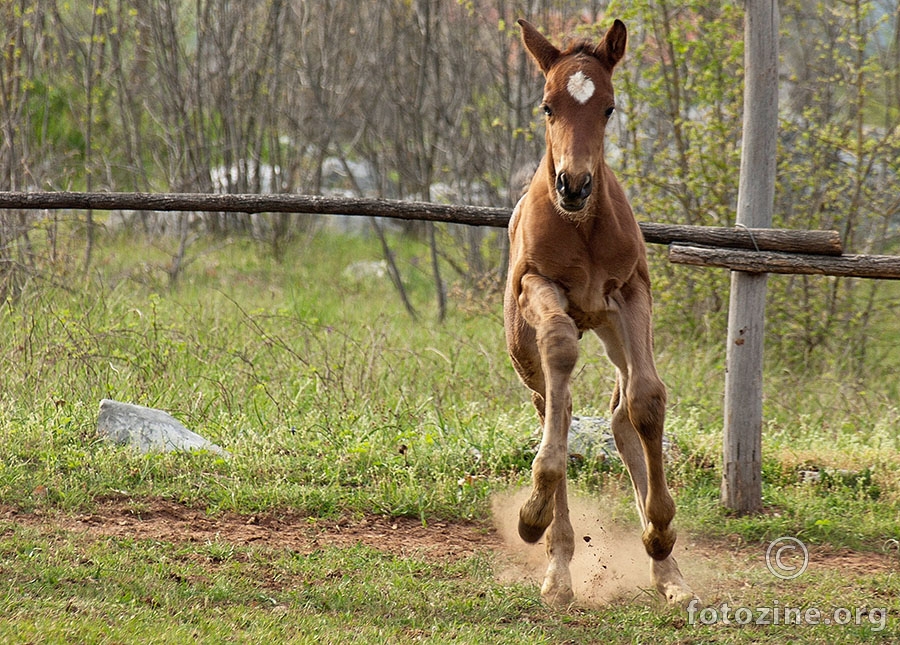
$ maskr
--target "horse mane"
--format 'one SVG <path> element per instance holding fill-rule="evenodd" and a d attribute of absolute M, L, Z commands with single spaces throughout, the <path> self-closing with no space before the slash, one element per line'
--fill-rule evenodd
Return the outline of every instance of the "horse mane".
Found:
<path fill-rule="evenodd" d="M 565 56 L 577 54 L 584 54 L 601 60 L 597 53 L 597 44 L 587 40 L 579 40 L 569 44 L 566 49 L 561 52 L 561 56 Z"/>

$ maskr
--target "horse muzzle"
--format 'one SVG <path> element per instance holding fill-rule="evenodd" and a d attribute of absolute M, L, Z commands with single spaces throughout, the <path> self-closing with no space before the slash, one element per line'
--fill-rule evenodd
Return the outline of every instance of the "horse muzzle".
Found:
<path fill-rule="evenodd" d="M 592 187 L 593 183 L 591 173 L 584 173 L 579 176 L 574 177 L 564 171 L 557 173 L 555 185 L 559 206 L 569 212 L 576 212 L 582 210 L 585 206 L 592 192 Z"/>

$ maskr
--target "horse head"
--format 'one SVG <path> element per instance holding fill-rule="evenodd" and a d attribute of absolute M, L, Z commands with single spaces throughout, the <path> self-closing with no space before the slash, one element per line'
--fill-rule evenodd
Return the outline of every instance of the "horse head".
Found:
<path fill-rule="evenodd" d="M 547 169 L 550 192 L 557 207 L 568 214 L 577 214 L 585 210 L 595 189 L 594 185 L 601 173 L 606 125 L 615 108 L 614 94 L 611 78 L 613 69 L 624 55 L 627 38 L 626 26 L 617 19 L 599 43 L 579 42 L 562 51 L 549 42 L 533 25 L 524 20 L 519 20 L 525 46 L 543 73 L 545 82 L 541 107 L 546 117 Z"/>

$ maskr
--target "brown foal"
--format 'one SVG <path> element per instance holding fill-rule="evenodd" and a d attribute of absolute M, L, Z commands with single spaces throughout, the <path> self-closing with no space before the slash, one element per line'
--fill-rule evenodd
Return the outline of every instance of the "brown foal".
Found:
<path fill-rule="evenodd" d="M 542 440 L 533 464 L 531 495 L 519 511 L 519 535 L 534 544 L 547 532 L 546 545 L 549 562 L 541 593 L 546 603 L 566 604 L 574 600 L 569 566 L 574 550 L 574 533 L 569 517 L 566 486 L 567 440 L 572 408 L 570 380 L 579 355 L 579 338 L 590 329 L 601 339 L 618 375 L 611 403 L 611 424 L 617 448 L 631 476 L 653 579 L 658 591 L 671 603 L 683 603 L 694 597 L 671 554 L 676 538 L 672 520 L 676 510 L 665 479 L 662 445 L 666 391 L 654 364 L 651 314 L 652 302 L 646 252 L 642 235 L 623 190 L 604 160 L 604 133 L 615 104 L 611 75 L 626 50 L 626 26 L 617 19 L 599 43 L 579 42 L 561 52 L 525 20 L 520 20 L 524 44 L 545 76 L 542 108 L 546 116 L 546 153 L 528 189 L 515 208 L 509 225 L 510 258 L 504 305 L 507 347 L 516 371 L 527 386 L 543 426 Z"/>

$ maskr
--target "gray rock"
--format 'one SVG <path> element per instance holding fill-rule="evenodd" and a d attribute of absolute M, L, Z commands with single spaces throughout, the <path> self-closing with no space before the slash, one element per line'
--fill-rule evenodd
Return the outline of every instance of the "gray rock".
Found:
<path fill-rule="evenodd" d="M 609 420 L 601 417 L 585 417 L 573 416 L 568 435 L 568 451 L 571 456 L 577 455 L 586 458 L 619 459 Z"/>
<path fill-rule="evenodd" d="M 369 278 L 376 279 L 384 279 L 388 274 L 388 266 L 385 260 L 379 261 L 358 261 L 351 264 L 346 267 L 343 272 L 344 277 L 358 282 L 362 282 Z"/>
<path fill-rule="evenodd" d="M 162 452 L 203 450 L 230 457 L 229 453 L 220 447 L 188 429 L 177 420 L 165 412 L 156 409 L 104 399 L 100 404 L 100 410 L 98 418 L 98 432 L 100 436 L 121 445 L 134 445 L 143 453 L 158 451 Z"/>
<path fill-rule="evenodd" d="M 595 458 L 621 460 L 616 447 L 609 420 L 602 417 L 573 416 L 568 435 L 568 451 L 571 456 L 578 455 L 585 458 Z M 669 439 L 664 436 L 663 441 L 663 450 L 668 453 L 671 446 Z"/>

